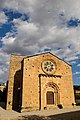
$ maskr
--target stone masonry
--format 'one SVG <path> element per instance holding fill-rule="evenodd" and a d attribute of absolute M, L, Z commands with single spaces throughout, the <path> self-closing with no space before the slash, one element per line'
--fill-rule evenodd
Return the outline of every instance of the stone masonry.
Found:
<path fill-rule="evenodd" d="M 9 78 L 8 85 L 7 104 L 6 109 L 10 110 L 12 109 L 18 111 L 29 111 L 38 110 L 53 109 L 59 107 L 59 105 L 62 105 L 63 108 L 72 107 L 72 103 L 74 103 L 75 102 L 74 97 L 73 85 L 72 76 L 72 70 L 71 66 L 67 63 L 63 61 L 59 58 L 50 53 L 42 53 L 44 54 L 40 54 L 32 56 L 25 56 L 11 55 L 10 65 Z"/>

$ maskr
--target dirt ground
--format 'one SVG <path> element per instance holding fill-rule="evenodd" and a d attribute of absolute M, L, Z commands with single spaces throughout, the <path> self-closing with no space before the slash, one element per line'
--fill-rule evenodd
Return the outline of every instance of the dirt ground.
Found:
<path fill-rule="evenodd" d="M 52 119 L 59 120 L 80 120 L 80 111 L 74 111 L 76 112 L 63 113 L 63 114 L 54 115 L 48 116 Z"/>
<path fill-rule="evenodd" d="M 80 107 L 73 108 L 69 108 L 65 109 L 64 107 L 64 109 L 60 109 L 48 110 L 40 111 L 26 112 L 18 113 L 14 111 L 10 110 L 7 110 L 7 111 L 0 107 L 0 120 L 44 120 L 41 118 L 40 117 L 43 116 L 50 118 L 48 119 L 44 119 L 45 120 L 80 120 Z M 37 116 L 41 116 L 39 117 Z M 33 117 L 30 117 L 31 116 Z"/>

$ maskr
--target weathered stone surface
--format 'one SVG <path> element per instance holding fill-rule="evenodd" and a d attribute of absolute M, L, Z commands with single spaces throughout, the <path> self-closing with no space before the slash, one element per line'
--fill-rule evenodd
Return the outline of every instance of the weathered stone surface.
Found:
<path fill-rule="evenodd" d="M 23 56 L 11 55 L 10 68 L 9 75 L 8 90 L 7 105 L 7 109 L 13 109 L 17 111 L 19 111 L 22 107 L 22 111 L 26 110 L 28 111 L 48 109 L 53 109 L 59 105 L 60 103 L 64 108 L 67 107 L 72 107 L 72 103 L 74 103 L 75 102 L 74 97 L 73 85 L 72 76 L 72 69 L 70 65 L 50 53 L 46 53 L 42 54 L 33 56 L 29 56 L 27 57 Z"/>

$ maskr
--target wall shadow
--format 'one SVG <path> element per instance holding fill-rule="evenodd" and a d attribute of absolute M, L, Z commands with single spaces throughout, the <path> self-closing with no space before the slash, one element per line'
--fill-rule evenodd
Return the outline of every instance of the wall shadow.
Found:
<path fill-rule="evenodd" d="M 3 91 L 0 90 L 0 107 L 3 107 L 1 108 L 6 109 L 7 96 L 8 84 L 8 80 L 6 84 L 6 85 L 3 89 Z"/>
<path fill-rule="evenodd" d="M 21 110 L 22 102 L 22 70 L 17 70 L 19 71 L 16 71 L 14 78 L 14 83 L 13 92 L 13 96 L 12 109 L 18 112 L 22 111 Z"/>
<path fill-rule="evenodd" d="M 4 99 L 5 97 L 2 91 L 0 89 L 0 107 L 4 108 L 5 110 L 5 103 Z"/>

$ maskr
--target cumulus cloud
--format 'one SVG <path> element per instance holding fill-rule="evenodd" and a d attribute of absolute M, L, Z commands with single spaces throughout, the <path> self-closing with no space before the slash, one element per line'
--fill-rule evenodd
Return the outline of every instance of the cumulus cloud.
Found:
<path fill-rule="evenodd" d="M 15 40 L 16 39 L 12 37 L 6 38 L 8 37 L 3 37 L 1 41 L 2 41 L 5 46 L 5 44 L 8 45 L 13 44 L 13 43 Z"/>
<path fill-rule="evenodd" d="M 1 11 L 0 14 L 0 25 L 1 25 L 7 22 L 8 18 L 7 17 L 3 11 Z"/>
<path fill-rule="evenodd" d="M 78 59 L 78 56 L 74 56 L 70 57 L 68 59 L 68 57 L 64 59 L 67 61 L 72 61 Z"/>
<path fill-rule="evenodd" d="M 76 64 L 76 61 L 71 61 L 70 63 L 71 65 Z"/>
<path fill-rule="evenodd" d="M 9 2 L 11 3 L 10 4 L 6 4 L 10 1 L 7 2 L 5 0 L 4 5 L 8 8 L 12 8 L 20 12 L 25 12 L 24 7 L 26 10 L 26 15 L 28 11 L 30 15 L 29 21 L 31 22 L 29 23 L 25 22 L 20 20 L 21 19 L 15 20 L 14 21 L 15 26 L 17 23 L 17 28 L 16 28 L 18 33 L 16 42 L 18 40 L 22 42 L 26 41 L 27 43 L 30 42 L 35 44 L 34 40 L 35 42 L 36 40 L 37 48 L 36 46 L 37 50 L 36 51 L 41 48 L 42 50 L 43 46 L 50 47 L 51 47 L 52 50 L 61 47 L 61 50 L 56 52 L 58 53 L 58 52 L 62 51 L 63 53 L 65 48 L 65 51 L 64 55 L 60 56 L 62 57 L 72 53 L 73 52 L 78 50 L 79 48 L 79 41 L 80 37 L 79 36 L 80 32 L 80 28 L 79 27 L 75 28 L 70 28 L 69 30 L 66 26 L 62 26 L 62 22 L 64 21 L 66 25 L 66 21 L 70 19 L 72 17 L 76 17 L 76 11 L 74 12 L 72 12 L 72 8 L 73 6 L 76 9 L 77 6 L 79 9 L 79 5 L 78 4 L 74 4 L 75 2 L 72 3 L 72 0 L 68 2 L 65 0 L 63 2 L 56 0 L 55 2 L 51 0 L 50 1 L 46 0 L 40 1 L 33 0 L 35 1 L 29 0 L 25 1 L 27 0 L 21 1 L 23 0 L 17 1 L 13 0 Z M 31 26 L 34 30 L 33 25 L 37 27 L 38 30 L 34 32 L 33 31 L 31 32 Z M 62 11 L 64 15 L 63 17 L 59 16 L 59 15 Z M 33 35 L 30 36 L 29 32 L 29 30 Z M 29 9 L 29 12 L 27 9 L 31 7 L 32 11 Z M 73 4 L 72 7 L 70 7 L 69 8 L 70 4 Z M 71 43 L 71 47 L 69 49 L 68 47 Z M 23 40 L 25 39 L 25 36 L 27 40 Z M 14 8 L 13 8 L 13 4 L 14 4 Z M 27 28 L 26 26 L 25 24 L 27 24 Z M 18 39 L 20 38 L 22 38 L 23 39 Z M 30 30 L 28 28 L 29 26 Z M 23 37 L 23 38 L 21 37 L 22 35 Z M 32 36 L 33 40 L 31 38 Z M 31 46 L 33 45 L 31 43 Z M 34 38 L 36 37 L 37 39 Z M 26 32 L 26 36 L 25 34 Z M 77 40 L 76 38 L 77 36 Z M 69 16 L 71 17 L 68 17 Z M 79 16 L 78 17 L 79 19 Z M 34 52 L 35 54 L 35 51 Z"/>
<path fill-rule="evenodd" d="M 2 39 L 3 43 L 3 49 L 2 47 L 3 51 L 4 51 L 8 53 L 13 53 L 11 52 L 16 53 L 18 53 L 25 54 L 25 55 L 34 53 L 34 52 L 39 50 L 38 46 L 37 41 L 38 28 L 35 24 L 26 22 L 25 20 L 25 22 L 20 19 L 16 19 L 18 20 L 14 20 L 13 23 L 14 23 L 17 30 L 17 34 L 16 37 L 12 38 L 11 36 L 10 38 L 8 34 Z"/>
<path fill-rule="evenodd" d="M 0 1 L 1 1 L 0 6 L 1 10 L 3 8 L 16 10 L 17 11 L 25 13 L 32 12 L 33 10 L 33 8 L 32 8 L 34 5 L 36 0 L 23 0 L 25 1 L 21 0 L 16 0 L 18 1 L 14 0 L 3 0 L 5 1 L 1 0 Z"/>
<path fill-rule="evenodd" d="M 80 67 L 80 64 L 76 65 L 79 67 Z"/>
<path fill-rule="evenodd" d="M 79 37 L 79 34 L 77 30 L 74 30 L 78 28 L 73 28 L 71 29 L 64 27 L 61 29 L 60 27 L 56 26 L 52 26 L 52 27 L 47 25 L 43 27 L 37 24 L 30 22 L 24 21 L 20 19 L 14 19 L 14 21 L 13 22 L 15 27 L 17 31 L 17 33 L 15 37 L 16 38 L 9 37 L 8 34 L 2 39 L 4 45 L 3 47 L 3 51 L 7 52 L 8 53 L 12 52 L 17 53 L 26 54 L 24 55 L 29 54 L 33 54 L 41 50 L 41 49 L 50 48 L 51 48 L 53 54 L 57 55 L 61 58 L 65 58 L 66 61 L 69 61 L 74 60 L 79 58 L 75 55 L 77 55 L 77 51 L 79 50 L 79 44 L 80 46 L 79 39 L 77 39 L 76 38 L 75 34 L 77 34 L 77 38 Z M 59 48 L 61 49 L 58 49 Z"/>
<path fill-rule="evenodd" d="M 9 66 L 10 56 L 11 55 L 7 54 L 0 49 L 0 81 L 2 81 L 6 82 L 8 80 L 8 76 Z"/>
<path fill-rule="evenodd" d="M 3 0 L 2 1 L 0 5 L 0 9 L 5 8 L 9 10 L 11 9 L 15 12 L 16 11 L 20 13 L 24 13 L 29 16 L 29 17 L 28 21 L 25 21 L 21 18 L 15 19 L 12 21 L 14 31 L 13 32 L 11 31 L 7 33 L 6 34 L 1 40 L 3 44 L 2 49 L 1 47 L 1 52 L 6 54 L 8 55 L 12 53 L 16 53 L 24 55 L 28 55 L 37 53 L 40 51 L 45 51 L 45 49 L 50 49 L 51 52 L 61 58 L 64 58 L 65 61 L 70 62 L 74 62 L 79 58 L 78 56 L 80 53 L 79 51 L 80 47 L 80 27 L 79 25 L 75 27 L 69 26 L 68 25 L 69 20 L 74 19 L 75 21 L 75 18 L 80 20 L 80 0 L 76 0 L 78 1 L 76 3 L 75 0 L 41 0 L 43 1 L 35 0 Z M 7 18 L 3 12 L 5 19 L 3 20 L 7 20 Z M 14 34 L 15 34 L 15 36 L 11 35 Z"/>
<path fill-rule="evenodd" d="M 73 75 L 75 75 L 80 74 L 80 72 L 77 72 L 73 73 Z"/>

